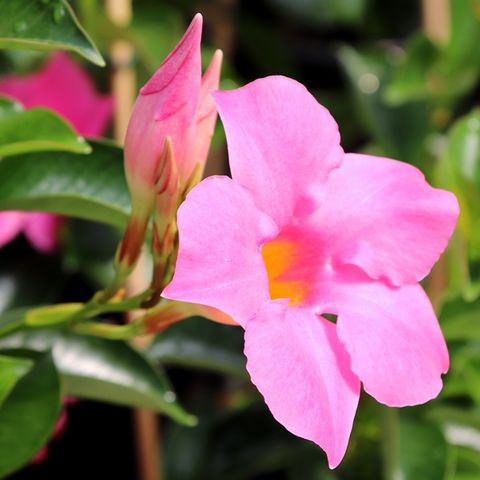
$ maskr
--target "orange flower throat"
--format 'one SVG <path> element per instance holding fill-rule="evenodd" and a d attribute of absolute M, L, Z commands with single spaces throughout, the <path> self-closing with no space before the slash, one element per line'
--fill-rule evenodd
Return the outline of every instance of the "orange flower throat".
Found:
<path fill-rule="evenodd" d="M 300 250 L 298 244 L 290 240 L 284 239 L 276 239 L 267 243 L 262 246 L 262 253 L 268 277 L 269 289 L 271 299 L 288 298 L 291 306 L 301 304 L 308 294 L 310 287 L 310 283 L 295 273 L 300 257 Z"/>

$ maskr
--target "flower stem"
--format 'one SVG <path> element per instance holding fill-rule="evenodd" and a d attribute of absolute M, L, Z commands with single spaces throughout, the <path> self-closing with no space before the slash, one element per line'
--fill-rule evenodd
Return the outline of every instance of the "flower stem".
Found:
<path fill-rule="evenodd" d="M 381 412 L 382 416 L 382 447 L 383 469 L 383 476 L 384 480 L 394 480 L 399 477 L 395 474 L 398 470 L 399 434 L 399 413 L 397 409 L 388 407 L 383 407 Z"/>
<path fill-rule="evenodd" d="M 139 324 L 136 321 L 126 325 L 114 325 L 97 322 L 88 321 L 71 325 L 71 330 L 77 333 L 110 339 L 113 340 L 117 340 L 130 339 L 139 334 L 140 328 Z"/>

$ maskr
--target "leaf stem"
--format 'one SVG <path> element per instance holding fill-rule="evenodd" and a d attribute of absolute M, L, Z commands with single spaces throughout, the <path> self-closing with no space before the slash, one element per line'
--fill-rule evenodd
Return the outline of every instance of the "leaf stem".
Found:
<path fill-rule="evenodd" d="M 388 407 L 383 407 L 381 412 L 382 416 L 382 447 L 383 469 L 383 476 L 384 480 L 394 480 L 397 478 L 396 473 L 398 469 L 399 433 L 399 413 L 397 409 Z"/>
<path fill-rule="evenodd" d="M 136 321 L 126 325 L 116 325 L 87 321 L 85 322 L 77 323 L 70 326 L 73 331 L 77 333 L 110 339 L 113 340 L 119 340 L 130 339 L 141 333 L 141 325 Z"/>

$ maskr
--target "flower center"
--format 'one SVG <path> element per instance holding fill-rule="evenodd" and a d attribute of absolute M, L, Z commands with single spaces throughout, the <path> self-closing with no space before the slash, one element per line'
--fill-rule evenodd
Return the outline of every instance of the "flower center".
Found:
<path fill-rule="evenodd" d="M 268 277 L 269 289 L 271 299 L 288 298 L 290 301 L 290 305 L 297 305 L 303 302 L 309 292 L 310 286 L 310 282 L 299 274 L 298 267 L 301 260 L 301 249 L 298 243 L 289 239 L 278 238 L 267 243 L 262 246 L 262 253 Z"/>

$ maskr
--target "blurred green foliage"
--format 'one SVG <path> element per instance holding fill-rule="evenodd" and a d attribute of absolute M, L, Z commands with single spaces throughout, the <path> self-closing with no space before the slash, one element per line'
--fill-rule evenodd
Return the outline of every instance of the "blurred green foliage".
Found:
<path fill-rule="evenodd" d="M 164 398 L 174 400 L 163 371 L 165 366 L 183 404 L 199 418 L 199 425 L 192 430 L 169 421 L 164 433 L 165 480 L 333 480 L 338 479 L 471 480 L 480 478 L 480 116 L 478 105 L 480 88 L 480 0 L 450 0 L 450 29 L 447 42 L 438 42 L 423 31 L 419 1 L 343 0 L 183 1 L 135 0 L 131 27 L 115 27 L 105 14 L 102 1 L 78 0 L 71 2 L 83 26 L 107 60 L 107 70 L 88 67 L 100 86 L 107 88 L 111 67 L 107 49 L 113 39 L 123 38 L 134 44 L 136 77 L 140 86 L 155 70 L 180 37 L 191 15 L 199 9 L 205 15 L 204 58 L 207 62 L 214 48 L 223 48 L 227 54 L 222 84 L 225 89 L 271 73 L 290 75 L 303 82 L 332 112 L 339 124 L 345 149 L 387 156 L 417 165 L 435 186 L 452 190 L 460 201 L 462 215 L 449 248 L 425 284 L 438 313 L 453 361 L 440 397 L 424 406 L 399 410 L 383 408 L 366 395 L 362 397 L 347 456 L 338 470 L 329 471 L 323 453 L 310 443 L 293 437 L 274 421 L 245 374 L 241 330 L 193 317 L 157 335 L 147 350 L 138 352 L 128 345 L 47 330 L 11 334 L 0 340 L 0 475 L 22 466 L 48 437 L 58 410 L 59 379 L 66 391 L 80 396 L 131 405 L 146 405 L 170 414 Z M 41 208 L 82 218 L 65 225 L 62 252 L 48 259 L 30 251 L 21 239 L 0 251 L 0 326 L 16 325 L 15 309 L 61 301 L 83 300 L 97 288 L 105 286 L 111 276 L 111 260 L 130 206 L 121 168 L 121 152 L 109 144 L 90 142 L 94 151 L 88 155 L 73 154 L 65 144 L 60 154 L 25 152 L 0 161 L 0 208 Z M 28 71 L 39 66 L 42 55 L 4 49 L 0 55 L 0 72 Z M 68 34 L 56 31 L 62 24 L 45 15 L 59 41 L 51 47 L 73 49 L 94 60 L 90 44 L 80 28 Z M 219 126 L 212 154 L 217 169 L 225 169 L 225 145 Z M 0 48 L 16 40 L 0 19 Z M 24 443 L 6 444 L 8 430 L 1 430 L 3 421 Z M 37 1 L 34 8 L 51 8 L 60 2 Z M 32 428 L 24 423 L 36 409 Z M 34 353 L 53 350 L 53 357 Z M 25 400 L 13 409 L 17 397 Z M 87 370 L 91 361 L 97 368 Z"/>

